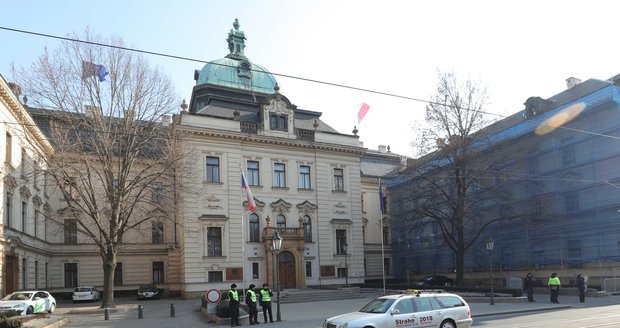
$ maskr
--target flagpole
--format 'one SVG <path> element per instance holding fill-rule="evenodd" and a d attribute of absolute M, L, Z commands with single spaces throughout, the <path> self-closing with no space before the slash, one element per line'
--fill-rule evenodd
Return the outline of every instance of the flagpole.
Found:
<path fill-rule="evenodd" d="M 245 280 L 245 247 L 245 234 L 244 232 L 245 228 L 243 200 L 244 197 L 242 195 L 241 218 L 241 231 L 242 253 L 242 257 L 241 255 L 242 263 L 242 287 L 243 297 L 245 301 L 245 285 L 246 287 Z M 243 172 L 241 165 L 240 164 L 240 169 L 242 174 L 241 179 L 244 177 Z"/>
<path fill-rule="evenodd" d="M 382 271 L 383 293 L 383 295 L 386 295 L 386 291 L 385 268 L 385 259 L 384 250 L 383 217 L 383 208 L 385 205 L 383 201 L 381 178 L 379 178 L 379 186 L 380 208 L 380 223 L 381 237 L 380 235 L 381 243 L 381 247 Z"/>

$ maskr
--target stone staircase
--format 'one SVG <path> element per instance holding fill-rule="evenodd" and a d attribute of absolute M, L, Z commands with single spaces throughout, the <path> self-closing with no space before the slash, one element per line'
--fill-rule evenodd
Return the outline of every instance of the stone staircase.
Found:
<path fill-rule="evenodd" d="M 361 295 L 359 287 L 341 287 L 337 289 L 290 289 L 282 290 L 280 294 L 280 303 L 298 303 L 326 300 L 348 299 L 366 297 L 366 295 Z M 276 299 L 276 294 L 274 291 L 274 295 L 272 298 L 272 304 Z"/>

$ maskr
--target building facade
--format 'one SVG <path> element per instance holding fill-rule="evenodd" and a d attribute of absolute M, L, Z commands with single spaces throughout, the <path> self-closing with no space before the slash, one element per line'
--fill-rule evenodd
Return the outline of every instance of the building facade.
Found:
<path fill-rule="evenodd" d="M 497 215 L 502 215 L 505 208 L 520 209 L 525 215 L 493 224 L 479 236 L 476 243 L 467 251 L 465 259 L 466 283 L 483 284 L 487 281 L 490 255 L 499 280 L 509 276 L 523 277 L 530 270 L 542 282 L 553 272 L 557 272 L 565 285 L 574 284 L 575 277 L 579 272 L 590 277 L 589 285 L 605 287 L 605 280 L 616 278 L 620 255 L 620 224 L 618 220 L 620 205 L 620 172 L 616 164 L 620 156 L 618 137 L 620 133 L 620 96 L 617 77 L 605 81 L 593 79 L 582 82 L 570 79 L 569 89 L 547 99 L 532 97 L 526 101 L 524 110 L 495 124 L 484 130 L 485 136 L 498 150 L 525 148 L 526 152 L 514 152 L 504 159 L 495 176 L 497 186 L 507 195 L 506 201 L 489 205 L 496 208 Z M 407 193 L 415 192 L 415 174 L 409 173 L 398 178 L 390 186 L 392 199 L 400 203 L 392 209 L 395 254 L 399 264 L 395 268 L 397 277 L 405 277 L 408 273 L 421 274 L 432 272 L 453 273 L 456 258 L 443 242 L 441 235 L 433 225 L 411 229 L 410 212 L 416 206 L 415 199 L 405 197 Z M 485 247 L 485 241 L 490 238 L 496 242 L 491 254 Z M 465 230 L 472 236 L 479 231 L 477 226 Z M 481 149 L 480 156 L 487 156 L 485 151 Z"/>

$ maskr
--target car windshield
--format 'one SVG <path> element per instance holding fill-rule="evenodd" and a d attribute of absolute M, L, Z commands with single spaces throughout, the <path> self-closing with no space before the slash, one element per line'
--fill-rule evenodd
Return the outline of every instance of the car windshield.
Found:
<path fill-rule="evenodd" d="M 378 298 L 373 300 L 361 309 L 360 310 L 359 312 L 374 313 L 385 313 L 390 307 L 394 302 L 394 300 L 392 299 L 384 299 Z"/>
<path fill-rule="evenodd" d="M 434 277 L 432 276 L 427 276 L 423 278 L 422 277 L 421 281 L 429 281 L 434 279 Z"/>
<path fill-rule="evenodd" d="M 140 286 L 139 289 L 139 291 L 157 291 L 157 288 L 154 286 Z"/>
<path fill-rule="evenodd" d="M 93 289 L 89 288 L 83 287 L 79 287 L 75 289 L 74 292 L 89 292 Z"/>
<path fill-rule="evenodd" d="M 2 298 L 2 301 L 12 301 L 29 300 L 32 295 L 32 293 L 12 293 Z"/>

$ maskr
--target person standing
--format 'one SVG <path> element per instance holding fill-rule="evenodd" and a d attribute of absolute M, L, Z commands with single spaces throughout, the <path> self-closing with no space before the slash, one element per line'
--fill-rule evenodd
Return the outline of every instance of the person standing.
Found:
<path fill-rule="evenodd" d="M 528 300 L 528 302 L 535 302 L 534 297 L 533 299 L 533 294 L 536 282 L 532 275 L 532 273 L 527 273 L 526 277 L 524 281 L 524 288 L 527 294 Z"/>
<path fill-rule="evenodd" d="M 584 277 L 580 274 L 578 274 L 577 277 L 577 286 L 579 293 L 579 299 L 581 303 L 585 303 L 585 299 L 586 285 L 586 281 Z"/>
<path fill-rule="evenodd" d="M 271 296 L 272 298 L 273 294 L 269 288 L 267 283 L 263 283 L 263 287 L 260 291 L 261 297 L 261 305 L 263 312 L 264 318 L 264 322 L 267 323 L 267 311 L 269 314 L 269 319 L 272 324 L 273 322 L 271 300 Z"/>
<path fill-rule="evenodd" d="M 238 286 L 234 283 L 232 285 L 231 283 L 231 288 L 228 293 L 229 302 L 230 316 L 231 327 L 242 326 L 239 322 L 239 297 L 238 292 L 234 289 Z"/>
<path fill-rule="evenodd" d="M 254 290 L 255 286 L 254 284 L 250 284 L 247 290 L 245 298 L 246 304 L 248 305 L 249 311 L 249 324 L 252 325 L 259 324 L 257 317 L 258 313 L 257 304 L 257 296 L 255 291 Z"/>
<path fill-rule="evenodd" d="M 559 277 L 557 277 L 557 273 L 553 272 L 548 281 L 548 285 L 550 289 L 550 299 L 551 303 L 554 303 L 559 304 L 558 298 L 561 285 L 561 283 Z"/>

